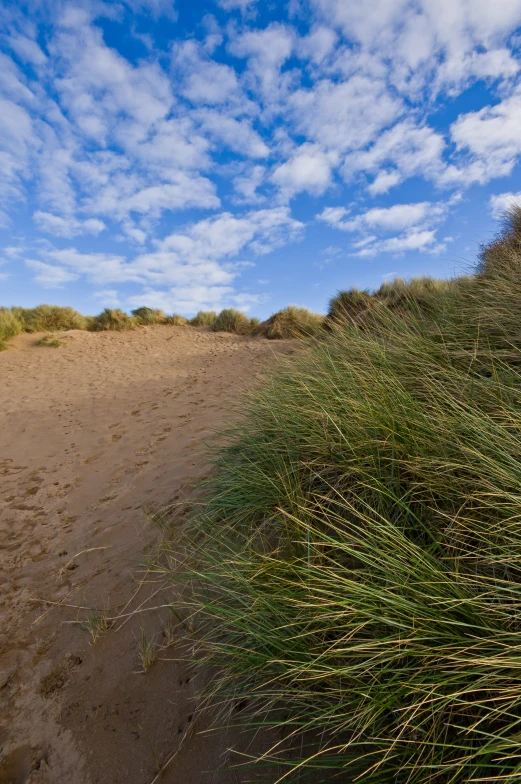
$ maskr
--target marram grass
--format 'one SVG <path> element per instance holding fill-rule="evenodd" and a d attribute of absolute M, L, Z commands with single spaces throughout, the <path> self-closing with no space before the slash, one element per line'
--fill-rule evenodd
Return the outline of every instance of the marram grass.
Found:
<path fill-rule="evenodd" d="M 361 330 L 352 322 L 288 359 L 245 404 L 245 415 L 219 455 L 205 510 L 171 541 L 167 572 L 189 581 L 187 602 L 203 659 L 215 669 L 209 698 L 224 709 L 247 701 L 253 725 L 276 727 L 282 742 L 261 760 L 285 765 L 284 781 L 329 780 L 408 784 L 521 781 L 521 355 L 518 319 L 521 292 L 501 281 L 479 281 L 458 293 L 441 292 L 438 315 L 402 317 L 377 303 Z M 179 546 L 184 547 L 184 566 L 178 567 Z"/>

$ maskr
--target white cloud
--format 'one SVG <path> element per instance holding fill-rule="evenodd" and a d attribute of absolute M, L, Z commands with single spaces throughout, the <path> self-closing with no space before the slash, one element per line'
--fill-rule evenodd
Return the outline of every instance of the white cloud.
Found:
<path fill-rule="evenodd" d="M 379 229 L 386 231 L 398 231 L 415 226 L 436 223 L 447 214 L 447 203 L 420 202 L 419 203 L 397 204 L 387 208 L 373 208 L 349 220 L 345 220 L 345 208 L 327 208 L 318 218 L 339 229 L 350 232 L 366 229 L 372 230 Z"/>
<path fill-rule="evenodd" d="M 341 206 L 339 207 L 326 207 L 320 214 L 316 216 L 318 220 L 320 220 L 335 228 L 344 229 L 346 223 L 345 219 L 351 210 Z"/>
<path fill-rule="evenodd" d="M 148 13 L 157 19 L 163 16 L 175 20 L 177 19 L 177 13 L 174 0 L 125 0 L 125 3 L 135 12 Z"/>
<path fill-rule="evenodd" d="M 507 37 L 521 24 L 521 3 L 517 0 L 502 0 L 492 3 L 485 0 L 369 0 L 363 4 L 349 3 L 344 0 L 313 0 L 314 7 L 330 25 L 336 25 L 347 40 L 358 45 L 362 54 L 386 64 L 390 81 L 400 90 L 414 95 L 425 86 L 438 90 L 445 86 L 463 85 L 471 77 L 510 77 L 515 70 L 513 59 L 505 55 L 503 45 Z"/>
<path fill-rule="evenodd" d="M 428 126 L 418 126 L 411 118 L 400 122 L 382 133 L 376 141 L 365 151 L 358 151 L 346 157 L 342 172 L 348 181 L 356 172 L 364 172 L 374 175 L 374 179 L 368 188 L 372 195 L 385 193 L 391 188 L 408 178 L 418 175 L 435 180 L 441 177 L 445 167 L 442 157 L 446 145 L 443 137 Z"/>
<path fill-rule="evenodd" d="M 280 189 L 282 197 L 286 200 L 301 192 L 306 192 L 317 196 L 322 195 L 331 183 L 331 169 L 335 158 L 331 154 L 327 155 L 317 145 L 305 144 L 297 149 L 291 159 L 277 167 L 273 173 L 272 180 Z"/>
<path fill-rule="evenodd" d="M 23 178 L 27 174 L 30 161 L 38 146 L 38 140 L 31 117 L 24 107 L 18 105 L 12 101 L 0 98 L 0 202 L 6 204 L 22 197 L 24 192 L 23 185 Z"/>
<path fill-rule="evenodd" d="M 323 149 L 337 151 L 357 150 L 372 142 L 379 133 L 402 113 L 403 109 L 401 102 L 390 95 L 384 82 L 360 75 L 356 75 L 344 82 L 336 83 L 329 80 L 322 80 L 310 89 L 297 91 L 290 97 L 290 106 L 298 130 L 321 145 Z"/>
<path fill-rule="evenodd" d="M 297 46 L 299 56 L 306 60 L 311 60 L 315 65 L 319 64 L 334 51 L 338 38 L 336 34 L 331 28 L 324 26 L 318 26 L 306 36 L 299 39 Z"/>
<path fill-rule="evenodd" d="M 62 102 L 85 135 L 104 144 L 118 117 L 128 118 L 134 122 L 138 133 L 144 134 L 149 126 L 167 115 L 173 103 L 173 98 L 168 78 L 157 64 L 144 62 L 134 67 L 118 53 L 104 44 L 100 29 L 78 22 L 78 17 L 63 15 L 61 28 L 49 49 L 61 65 L 61 72 L 57 76 L 55 84 L 61 96 Z"/>
<path fill-rule="evenodd" d="M 293 29 L 278 23 L 273 23 L 263 30 L 250 30 L 232 38 L 228 47 L 230 53 L 236 57 L 248 59 L 248 73 L 251 77 L 250 86 L 258 86 L 261 92 L 271 102 L 275 101 L 281 87 L 281 68 L 291 55 L 293 50 L 295 38 Z"/>
<path fill-rule="evenodd" d="M 510 192 L 503 193 L 491 196 L 489 203 L 493 215 L 496 219 L 500 219 L 504 213 L 514 206 L 521 206 L 521 192 L 516 193 Z"/>
<path fill-rule="evenodd" d="M 370 256 L 383 252 L 396 253 L 413 250 L 437 253 L 444 249 L 444 245 L 437 242 L 434 227 L 445 219 L 451 205 L 460 198 L 456 196 L 451 200 L 436 203 L 424 202 L 393 205 L 387 208 L 372 208 L 348 219 L 349 211 L 344 207 L 327 208 L 317 216 L 318 219 L 341 231 L 362 233 L 361 239 L 351 244 L 356 249 L 355 256 Z M 395 234 L 390 237 L 379 237 L 378 234 Z"/>
<path fill-rule="evenodd" d="M 451 136 L 459 152 L 468 155 L 469 159 L 458 166 L 449 166 L 443 178 L 448 182 L 463 182 L 469 184 L 473 182 L 484 183 L 495 177 L 505 176 L 510 174 L 521 152 L 521 137 L 519 130 L 521 119 L 521 88 L 518 88 L 513 94 L 494 106 L 488 106 L 478 111 L 462 115 L 451 125 Z"/>
<path fill-rule="evenodd" d="M 191 207 L 216 208 L 220 203 L 214 183 L 205 177 L 178 172 L 170 177 L 174 182 L 158 184 L 136 189 L 136 180 L 132 175 L 128 178 L 124 176 L 113 178 L 106 187 L 101 189 L 85 202 L 85 208 L 93 214 L 115 218 L 126 222 L 130 213 L 141 214 L 156 218 L 164 211 L 186 209 Z"/>
<path fill-rule="evenodd" d="M 104 290 L 98 290 L 93 292 L 93 296 L 101 300 L 103 307 L 115 308 L 120 307 L 121 303 L 117 290 L 111 289 L 106 289 Z"/>
<path fill-rule="evenodd" d="M 253 211 L 241 217 L 237 217 L 230 213 L 224 213 L 201 221 L 193 225 L 185 233 L 173 233 L 160 243 L 160 249 L 180 254 L 180 258 L 190 258 L 194 260 L 221 259 L 235 257 L 247 247 L 256 254 L 265 254 L 286 243 L 300 239 L 304 227 L 302 223 L 292 218 L 288 209 L 284 207 Z"/>
<path fill-rule="evenodd" d="M 92 218 L 81 221 L 71 217 L 61 217 L 46 212 L 38 211 L 34 213 L 33 218 L 38 227 L 47 233 L 57 236 L 70 238 L 82 234 L 92 234 L 97 235 L 108 227 L 100 220 Z"/>
<path fill-rule="evenodd" d="M 77 280 L 79 275 L 72 272 L 61 266 L 50 265 L 37 260 L 26 260 L 26 265 L 35 272 L 34 280 L 45 288 L 62 288 L 67 283 Z"/>
<path fill-rule="evenodd" d="M 187 40 L 173 45 L 173 62 L 174 74 L 179 76 L 182 82 L 181 89 L 183 96 L 195 104 L 218 105 L 234 99 L 238 101 L 242 96 L 236 73 L 230 66 L 215 62 L 210 57 L 201 44 L 193 40 Z"/>
<path fill-rule="evenodd" d="M 237 292 L 232 285 L 244 267 L 253 265 L 240 257 L 244 253 L 251 255 L 264 255 L 283 245 L 301 239 L 304 227 L 302 223 L 292 218 L 288 208 L 278 207 L 273 209 L 252 211 L 239 217 L 226 212 L 192 224 L 155 243 L 155 250 L 140 254 L 129 260 L 121 255 L 102 253 L 83 253 L 74 248 L 60 249 L 46 247 L 40 252 L 45 262 L 28 260 L 27 265 L 37 272 L 36 280 L 45 285 L 60 286 L 81 276 L 98 286 L 113 283 L 135 283 L 144 287 L 144 293 L 135 295 L 132 301 L 139 304 L 146 303 L 149 292 L 154 292 L 154 302 L 169 302 L 175 294 L 184 302 L 208 303 L 208 290 L 212 291 L 213 304 L 225 299 L 229 303 L 238 302 L 239 296 L 243 305 L 247 305 L 248 299 L 257 295 Z"/>
<path fill-rule="evenodd" d="M 213 310 L 218 311 L 226 307 L 236 307 L 246 312 L 250 310 L 251 306 L 262 301 L 262 297 L 258 295 L 236 293 L 232 287 L 228 286 L 203 285 L 179 286 L 164 291 L 150 289 L 139 295 L 130 297 L 129 301 L 132 307 L 138 307 L 142 305 L 159 308 L 167 312 L 180 312 L 187 315 L 191 315 L 199 310 Z"/>
<path fill-rule="evenodd" d="M 253 204 L 265 201 L 266 198 L 257 193 L 258 188 L 263 184 L 266 176 L 266 170 L 264 166 L 258 165 L 249 166 L 240 173 L 234 177 L 233 182 L 234 189 L 237 195 L 237 201 L 240 203 L 248 203 Z"/>
<path fill-rule="evenodd" d="M 83 276 L 93 283 L 99 285 L 104 283 L 125 282 L 133 282 L 142 283 L 146 282 L 146 276 L 138 270 L 122 256 L 105 253 L 83 253 L 74 248 L 61 249 L 63 250 L 49 249 L 42 251 L 42 255 L 60 267 L 47 264 L 41 266 L 61 270 L 64 275 L 71 275 L 70 280 L 74 280 L 81 276 Z M 40 262 L 32 262 L 32 264 L 40 264 Z"/>
<path fill-rule="evenodd" d="M 218 5 L 222 8 L 227 11 L 231 11 L 237 9 L 243 11 L 243 12 L 250 8 L 256 4 L 257 0 L 217 0 Z"/>
<path fill-rule="evenodd" d="M 200 122 L 203 129 L 214 138 L 220 140 L 224 145 L 238 154 L 253 158 L 265 158 L 269 153 L 269 149 L 258 133 L 251 126 L 249 120 L 237 120 L 221 112 L 210 109 L 200 109 L 192 115 Z"/>
<path fill-rule="evenodd" d="M 19 33 L 14 32 L 7 38 L 7 42 L 11 49 L 23 60 L 37 66 L 43 65 L 46 62 L 47 58 L 37 43 L 33 40 Z"/>
<path fill-rule="evenodd" d="M 407 251 L 417 251 L 438 254 L 445 249 L 445 244 L 437 242 L 435 231 L 431 230 L 417 231 L 413 230 L 392 238 L 377 240 L 373 238 L 374 241 L 365 243 L 365 247 L 353 254 L 360 257 L 368 257 L 383 253 L 400 254 Z"/>

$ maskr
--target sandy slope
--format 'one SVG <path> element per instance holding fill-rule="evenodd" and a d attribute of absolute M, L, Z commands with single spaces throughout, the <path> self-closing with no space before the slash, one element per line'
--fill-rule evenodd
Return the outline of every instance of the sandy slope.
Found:
<path fill-rule="evenodd" d="M 230 771 L 228 746 L 250 742 L 238 733 L 203 734 L 204 720 L 195 715 L 193 697 L 200 684 L 190 681 L 187 665 L 177 659 L 176 642 L 147 673 L 140 672 L 138 648 L 142 625 L 160 640 L 161 621 L 157 614 L 147 614 L 115 626 L 93 646 L 88 633 L 69 621 L 90 616 L 90 608 L 110 607 L 111 615 L 121 611 L 137 590 L 143 547 L 157 535 L 145 522 L 143 505 L 159 506 L 193 497 L 199 479 L 208 471 L 205 442 L 230 415 L 237 392 L 250 382 L 264 361 L 293 346 L 174 327 L 147 327 L 130 334 L 67 332 L 61 349 L 34 346 L 37 336 L 20 335 L 0 358 L 0 575 L 0 782 L 106 783 L 149 784 L 170 754 L 178 752 L 160 781 L 184 784 L 227 784 L 257 780 L 251 773 Z M 134 598 L 128 609 L 137 607 L 149 589 L 146 585 Z"/>

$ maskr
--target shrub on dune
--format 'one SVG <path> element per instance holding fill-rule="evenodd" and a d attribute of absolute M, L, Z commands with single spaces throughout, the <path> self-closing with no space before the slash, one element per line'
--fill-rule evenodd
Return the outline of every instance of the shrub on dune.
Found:
<path fill-rule="evenodd" d="M 187 326 L 189 322 L 185 317 L 179 314 L 174 313 L 170 316 L 165 317 L 164 323 L 174 326 Z"/>
<path fill-rule="evenodd" d="M 449 280 L 439 280 L 429 277 L 406 279 L 397 278 L 383 284 L 373 293 L 356 289 L 341 291 L 330 301 L 328 314 L 325 325 L 327 329 L 336 324 L 351 322 L 362 328 L 375 309 L 382 305 L 395 311 L 405 317 L 410 313 L 427 313 L 438 309 L 452 294 L 456 294 L 473 280 L 465 277 Z"/>
<path fill-rule="evenodd" d="M 214 324 L 217 317 L 216 312 L 212 311 L 199 311 L 190 321 L 190 325 L 197 327 L 205 327 L 212 328 Z"/>
<path fill-rule="evenodd" d="M 330 300 L 326 323 L 328 329 L 331 325 L 350 321 L 361 324 L 370 310 L 374 301 L 373 297 L 369 292 L 356 289 L 352 289 L 347 291 L 341 291 L 334 297 Z"/>
<path fill-rule="evenodd" d="M 103 312 L 89 320 L 89 331 L 122 331 L 134 329 L 137 327 L 135 319 L 119 309 L 112 309 L 106 308 Z"/>
<path fill-rule="evenodd" d="M 520 780 L 521 668 L 521 335 L 518 328 L 521 303 L 521 249 L 515 267 L 511 255 L 497 273 L 439 291 L 439 308 L 410 310 L 407 318 L 378 300 L 361 328 L 351 318 L 293 356 L 279 359 L 278 369 L 245 404 L 244 415 L 217 458 L 217 472 L 209 481 L 207 506 L 179 534 L 184 555 L 181 580 L 191 586 L 185 604 L 201 641 L 202 662 L 214 672 L 212 698 L 235 715 L 237 704 L 247 704 L 254 727 L 275 727 L 281 740 L 261 761 L 284 762 L 288 782 L 330 771 L 340 781 L 360 780 L 369 784 L 462 784 Z M 180 549 L 174 539 L 172 570 Z"/>
<path fill-rule="evenodd" d="M 23 310 L 23 329 L 28 332 L 51 331 L 57 331 L 75 329 L 86 329 L 86 319 L 82 314 L 70 307 L 66 307 L 42 304 L 34 308 Z"/>
<path fill-rule="evenodd" d="M 22 325 L 9 308 L 4 307 L 0 307 L 0 340 L 4 343 L 22 332 Z"/>
<path fill-rule="evenodd" d="M 37 345 L 48 347 L 52 347 L 57 348 L 61 347 L 62 342 L 56 338 L 54 334 L 45 335 L 37 341 Z"/>
<path fill-rule="evenodd" d="M 453 281 L 435 279 L 431 277 L 421 277 L 408 280 L 397 278 L 381 285 L 374 295 L 375 298 L 385 303 L 388 307 L 397 309 L 404 308 L 408 310 L 412 307 L 423 309 L 435 308 L 437 304 L 450 289 L 454 285 Z"/>
<path fill-rule="evenodd" d="M 243 335 L 247 334 L 251 331 L 248 317 L 242 312 L 232 308 L 227 309 L 223 309 L 216 318 L 212 326 L 212 330 L 216 332 L 222 331 Z"/>
<path fill-rule="evenodd" d="M 521 206 L 514 206 L 503 214 L 501 231 L 493 241 L 481 247 L 479 257 L 478 275 L 488 279 L 497 279 L 501 278 L 520 283 L 521 271 L 519 260 L 521 252 Z"/>
<path fill-rule="evenodd" d="M 137 324 L 142 325 L 148 325 L 165 323 L 165 315 L 162 310 L 145 307 L 140 307 L 131 311 L 131 312 L 135 319 Z"/>
<path fill-rule="evenodd" d="M 322 315 L 313 313 L 307 309 L 294 306 L 288 306 L 288 307 L 274 314 L 267 320 L 256 327 L 254 334 L 263 336 L 269 339 L 285 339 L 309 337 L 315 336 L 321 332 L 324 322 L 324 318 Z"/>
<path fill-rule="evenodd" d="M 28 309 L 22 307 L 16 306 L 10 308 L 11 312 L 15 317 L 21 324 L 23 329 L 24 322 L 24 318 L 25 314 Z"/>

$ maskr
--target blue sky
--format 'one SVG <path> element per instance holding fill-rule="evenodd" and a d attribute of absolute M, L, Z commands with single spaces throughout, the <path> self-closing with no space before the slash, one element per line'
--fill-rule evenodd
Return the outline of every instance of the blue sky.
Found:
<path fill-rule="evenodd" d="M 372 288 L 395 276 L 462 274 L 470 270 L 480 243 L 492 237 L 502 210 L 521 196 L 521 0 L 291 0 L 282 3 L 257 0 L 50 0 L 4 1 L 0 13 L 0 304 L 31 306 L 43 301 L 72 305 L 89 314 L 108 306 L 153 306 L 190 315 L 199 309 L 235 306 L 262 317 L 291 302 L 323 312 L 330 297 L 340 288 Z"/>

